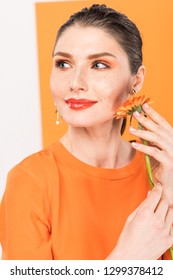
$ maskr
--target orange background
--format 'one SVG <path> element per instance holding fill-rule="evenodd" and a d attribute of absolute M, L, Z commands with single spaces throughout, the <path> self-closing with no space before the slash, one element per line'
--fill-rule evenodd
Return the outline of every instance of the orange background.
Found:
<path fill-rule="evenodd" d="M 147 69 L 145 82 L 141 93 L 151 96 L 154 101 L 153 107 L 169 121 L 173 126 L 173 108 L 172 104 L 173 100 L 173 17 L 173 0 L 129 0 L 117 0 L 115 1 L 85 1 L 63 2 L 41 3 L 36 3 L 36 13 L 37 33 L 38 51 L 39 67 L 40 89 L 42 120 L 43 146 L 46 146 L 61 136 L 62 136 L 66 129 L 65 123 L 63 121 L 58 127 L 55 123 L 56 117 L 54 113 L 54 104 L 51 95 L 49 80 L 52 64 L 52 52 L 58 28 L 69 18 L 70 14 L 79 10 L 85 6 L 89 6 L 94 3 L 105 3 L 106 5 L 126 14 L 131 20 L 135 22 L 141 32 L 144 44 L 143 49 L 144 59 L 144 63 Z M 131 139 L 127 131 L 124 137 L 127 139 Z"/>

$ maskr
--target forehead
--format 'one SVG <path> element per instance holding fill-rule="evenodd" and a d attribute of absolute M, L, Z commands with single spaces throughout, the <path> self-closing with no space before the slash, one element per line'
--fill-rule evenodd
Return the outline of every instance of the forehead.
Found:
<path fill-rule="evenodd" d="M 58 51 L 64 51 L 71 52 L 88 50 L 88 52 L 94 51 L 95 52 L 115 51 L 120 53 L 124 55 L 124 51 L 121 46 L 118 42 L 115 37 L 114 37 L 103 29 L 102 28 L 94 27 L 84 27 L 76 25 L 68 28 L 61 35 L 56 44 L 55 48 L 55 52 Z"/>

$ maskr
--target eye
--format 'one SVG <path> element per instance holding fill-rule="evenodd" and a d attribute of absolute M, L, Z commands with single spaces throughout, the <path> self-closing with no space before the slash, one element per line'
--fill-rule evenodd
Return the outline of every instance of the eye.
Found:
<path fill-rule="evenodd" d="M 93 63 L 92 68 L 99 69 L 105 69 L 109 68 L 109 64 L 108 66 L 105 62 L 99 61 L 97 61 Z"/>
<path fill-rule="evenodd" d="M 66 69 L 67 69 L 71 67 L 69 63 L 63 60 L 57 60 L 55 61 L 55 65 L 57 68 Z"/>

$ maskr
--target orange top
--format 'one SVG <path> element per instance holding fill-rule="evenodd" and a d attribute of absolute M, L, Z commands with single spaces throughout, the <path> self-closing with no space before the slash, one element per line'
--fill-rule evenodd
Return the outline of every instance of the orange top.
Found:
<path fill-rule="evenodd" d="M 67 151 L 60 142 L 52 144 L 47 148 L 28 157 L 10 171 L 8 175 L 6 189 L 1 203 L 0 236 L 3 254 L 2 259 L 45 259 L 50 260 L 55 259 L 59 259 L 63 260 L 68 259 L 105 259 L 114 248 L 121 231 L 126 220 L 129 215 L 146 197 L 149 187 L 149 181 L 147 175 L 144 155 L 137 151 L 131 163 L 124 167 L 116 169 L 97 168 L 84 163 L 77 159 Z"/>

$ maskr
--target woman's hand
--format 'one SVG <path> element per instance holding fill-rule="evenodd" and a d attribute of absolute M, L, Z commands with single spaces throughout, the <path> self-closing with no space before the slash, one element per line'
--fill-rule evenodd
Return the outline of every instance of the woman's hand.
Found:
<path fill-rule="evenodd" d="M 169 208 L 168 201 L 164 198 L 162 198 L 162 189 L 161 184 L 157 183 L 152 190 L 146 199 L 142 203 L 128 218 L 117 243 L 114 250 L 112 252 L 106 259 L 124 259 L 128 260 L 133 259 L 149 260 L 153 260 L 157 259 L 168 249 L 172 246 L 173 242 L 173 229 L 172 225 L 173 221 L 173 209 Z"/>
<path fill-rule="evenodd" d="M 142 130 L 139 129 L 137 130 L 130 129 L 131 133 L 140 138 L 149 141 L 149 145 L 145 145 L 138 143 L 133 143 L 132 146 L 136 149 L 150 156 L 155 159 L 155 163 L 152 169 L 153 173 L 154 182 L 158 182 L 162 185 L 163 189 L 163 196 L 165 196 L 169 203 L 169 206 L 173 208 L 173 129 L 171 125 L 162 117 L 154 110 L 146 104 L 144 104 L 143 109 L 145 113 L 151 119 L 149 119 L 142 115 L 136 112 L 135 111 L 134 116 L 139 123 L 146 129 Z"/>

